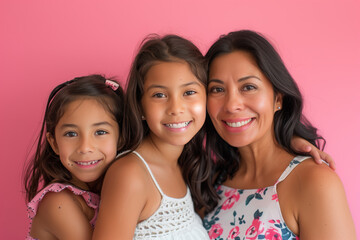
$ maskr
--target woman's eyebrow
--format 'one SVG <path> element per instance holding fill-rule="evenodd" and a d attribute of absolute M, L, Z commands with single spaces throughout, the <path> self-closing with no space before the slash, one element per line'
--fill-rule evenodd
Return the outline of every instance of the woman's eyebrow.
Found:
<path fill-rule="evenodd" d="M 243 77 L 239 79 L 238 78 L 238 82 L 244 81 L 251 78 L 254 78 L 261 81 L 262 80 L 258 77 L 254 75 L 251 75 Z"/>
<path fill-rule="evenodd" d="M 254 78 L 261 81 L 262 80 L 258 77 L 253 75 L 249 75 L 249 76 L 242 77 L 237 80 L 237 82 L 245 81 L 246 80 L 252 78 Z M 221 80 L 217 79 L 211 79 L 207 82 L 210 83 L 214 82 L 216 83 L 223 84 L 225 83 Z"/>

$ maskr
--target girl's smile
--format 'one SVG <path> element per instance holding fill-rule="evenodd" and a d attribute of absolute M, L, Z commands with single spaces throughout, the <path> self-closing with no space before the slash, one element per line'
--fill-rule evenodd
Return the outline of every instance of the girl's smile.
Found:
<path fill-rule="evenodd" d="M 117 144 L 119 136 L 119 130 L 118 123 L 113 118 L 111 114 L 104 109 L 104 108 L 97 100 L 89 98 L 83 98 L 71 102 L 66 108 L 55 129 L 55 137 L 48 135 L 47 138 L 53 149 L 59 156 L 62 163 L 71 173 L 74 179 L 83 182 L 94 182 L 104 172 L 106 167 L 116 156 Z"/>
<path fill-rule="evenodd" d="M 174 145 L 183 145 L 189 142 L 200 129 L 205 121 L 206 111 L 206 89 L 194 75 L 187 63 L 179 61 L 180 62 L 160 62 L 151 67 L 146 74 L 144 84 L 144 93 L 141 100 L 143 113 L 146 122 L 151 130 L 150 135 L 164 142 Z"/>

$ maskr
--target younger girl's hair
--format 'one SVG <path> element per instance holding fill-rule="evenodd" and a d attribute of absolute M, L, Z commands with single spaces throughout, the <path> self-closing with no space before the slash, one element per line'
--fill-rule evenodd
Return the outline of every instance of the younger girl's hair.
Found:
<path fill-rule="evenodd" d="M 53 150 L 51 146 L 46 139 L 46 132 L 55 137 L 55 128 L 65 111 L 67 106 L 72 102 L 79 99 L 88 98 L 94 99 L 100 103 L 114 118 L 119 123 L 119 129 L 121 129 L 123 120 L 123 115 L 124 94 L 120 84 L 113 80 L 108 80 L 100 75 L 88 75 L 90 76 L 79 77 L 61 84 L 54 88 L 50 94 L 48 99 L 44 117 L 36 148 L 36 152 L 27 165 L 24 176 L 24 184 L 26 192 L 26 198 L 28 202 L 36 195 L 39 190 L 52 182 L 69 182 L 72 178 L 71 174 L 62 164 L 58 156 Z M 118 149 L 122 149 L 122 145 L 124 141 L 122 134 L 119 134 L 119 144 Z"/>
<path fill-rule="evenodd" d="M 261 34 L 248 30 L 242 30 L 234 32 L 222 36 L 211 46 L 206 55 L 207 64 L 208 70 L 213 60 L 222 55 L 231 53 L 235 51 L 244 51 L 251 54 L 254 58 L 259 68 L 271 83 L 275 95 L 279 93 L 283 96 L 283 101 L 281 110 L 277 111 L 274 116 L 274 129 L 276 141 L 289 153 L 307 155 L 307 153 L 298 153 L 291 145 L 291 140 L 294 135 L 301 137 L 319 148 L 321 147 L 321 140 L 323 143 L 322 150 L 326 142 L 321 136 L 317 134 L 317 129 L 313 127 L 302 113 L 303 105 L 303 99 L 296 83 L 288 71 L 279 55 L 272 45 Z M 237 148 L 231 146 L 221 138 L 215 129 L 208 115 L 206 122 L 207 134 L 207 155 L 216 158 L 216 169 L 213 170 L 219 174 L 217 179 L 216 184 L 220 184 L 228 178 L 233 176 L 239 168 L 239 161 L 242 161 Z M 210 203 L 211 207 L 216 206 L 216 198 Z"/>
<path fill-rule="evenodd" d="M 142 43 L 141 47 L 132 64 L 131 70 L 128 78 L 127 87 L 127 91 L 125 109 L 125 121 L 128 125 L 127 140 L 126 149 L 135 150 L 141 142 L 149 133 L 149 128 L 146 121 L 142 120 L 142 114 L 141 99 L 144 93 L 144 83 L 146 75 L 150 68 L 156 64 L 163 62 L 182 62 L 188 65 L 194 75 L 205 88 L 206 84 L 206 74 L 203 55 L 193 43 L 177 35 L 167 35 L 163 37 L 156 35 L 149 35 Z M 195 206 L 198 207 L 203 206 L 203 200 L 200 193 L 204 179 L 210 179 L 205 175 L 210 174 L 210 166 L 206 159 L 202 153 L 204 149 L 202 148 L 205 133 L 203 126 L 198 133 L 185 145 L 182 153 L 178 160 L 178 162 L 181 167 L 183 176 L 192 193 Z"/>

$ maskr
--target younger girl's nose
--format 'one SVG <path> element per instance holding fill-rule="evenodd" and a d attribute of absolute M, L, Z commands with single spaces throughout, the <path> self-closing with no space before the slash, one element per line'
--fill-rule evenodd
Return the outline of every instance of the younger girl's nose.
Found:
<path fill-rule="evenodd" d="M 92 139 L 89 137 L 81 137 L 80 140 L 78 150 L 78 152 L 83 154 L 85 153 L 92 152 L 94 148 Z"/>

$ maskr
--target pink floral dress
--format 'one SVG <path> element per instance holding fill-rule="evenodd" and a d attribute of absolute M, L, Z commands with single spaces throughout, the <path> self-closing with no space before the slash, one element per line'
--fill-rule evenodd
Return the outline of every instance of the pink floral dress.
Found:
<path fill-rule="evenodd" d="M 27 237 L 26 240 L 30 240 L 35 239 L 30 236 L 30 233 L 32 221 L 35 216 L 37 212 L 37 210 L 41 201 L 48 192 L 60 192 L 66 189 L 70 190 L 73 194 L 77 195 L 81 195 L 84 199 L 87 205 L 95 210 L 95 213 L 93 218 L 90 222 L 90 224 L 94 227 L 98 212 L 98 208 L 100 199 L 98 195 L 94 193 L 79 189 L 72 185 L 66 184 L 56 183 L 54 183 L 49 185 L 40 191 L 27 205 L 28 217 L 29 215 L 30 221 L 29 232 Z"/>
<path fill-rule="evenodd" d="M 285 179 L 298 164 L 310 157 L 304 156 L 298 156 L 293 159 L 277 181 L 274 186 L 257 189 L 236 189 L 222 185 L 217 187 L 217 192 L 221 199 L 220 200 L 217 207 L 211 212 L 204 217 L 203 224 L 208 232 L 210 239 L 223 240 L 228 239 L 245 240 L 249 239 L 253 240 L 257 239 L 272 240 L 294 240 L 299 239 L 286 225 L 281 213 L 277 192 L 277 184 Z"/>

